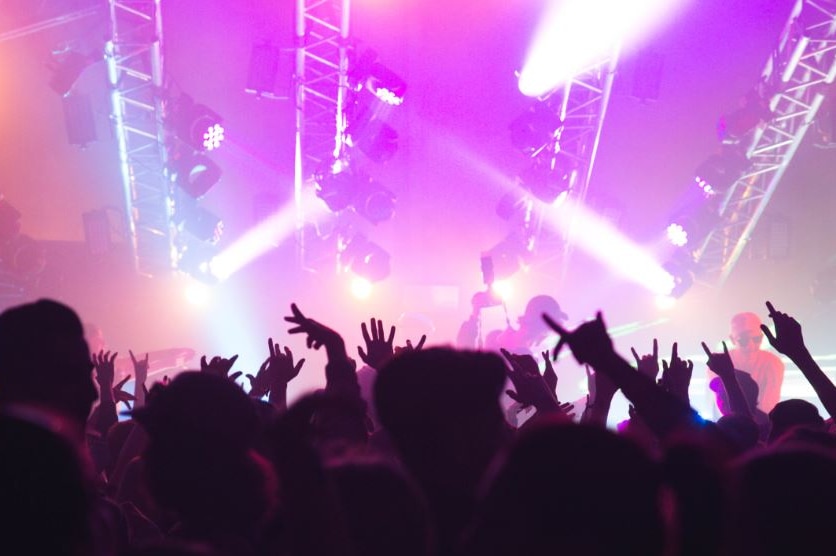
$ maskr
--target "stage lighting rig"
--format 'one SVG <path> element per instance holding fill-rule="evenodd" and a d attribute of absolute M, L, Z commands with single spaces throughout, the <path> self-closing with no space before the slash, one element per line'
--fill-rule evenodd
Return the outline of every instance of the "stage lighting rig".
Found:
<path fill-rule="evenodd" d="M 391 219 L 395 211 L 396 196 L 393 192 L 377 182 L 363 172 L 354 169 L 346 162 L 341 161 L 328 169 L 315 175 L 317 189 L 315 194 L 323 200 L 332 212 L 338 212 L 351 208 L 359 215 L 373 224 L 377 224 Z"/>
<path fill-rule="evenodd" d="M 560 118 L 546 103 L 536 102 L 509 124 L 509 128 L 511 135 L 511 141 L 514 147 L 526 154 L 533 155 L 541 151 L 555 140 L 562 125 Z"/>
<path fill-rule="evenodd" d="M 570 159 L 558 154 L 542 155 L 534 159 L 533 164 L 520 174 L 521 185 L 531 193 L 534 197 L 547 204 L 551 204 L 563 197 L 572 189 L 577 176 L 577 169 Z"/>
<path fill-rule="evenodd" d="M 403 103 L 407 85 L 405 81 L 392 70 L 377 60 L 377 54 L 373 49 L 368 49 L 352 60 L 351 69 L 347 75 L 350 88 L 356 92 L 365 89 L 386 105 L 398 106 Z"/>
<path fill-rule="evenodd" d="M 222 118 L 215 112 L 203 104 L 197 104 L 189 95 L 183 94 L 170 102 L 167 120 L 176 137 L 195 150 L 200 152 L 218 149 L 225 138 L 225 130 L 222 124 Z"/>
<path fill-rule="evenodd" d="M 378 282 L 388 277 L 391 271 L 391 255 L 379 245 L 371 241 L 364 235 L 359 233 L 347 238 L 341 237 L 338 246 L 338 258 L 340 266 L 344 271 L 350 271 L 356 275 L 371 282 Z"/>
<path fill-rule="evenodd" d="M 220 166 L 204 154 L 197 152 L 179 152 L 175 151 L 169 164 L 169 177 L 180 189 L 194 199 L 198 199 L 202 197 L 221 180 L 222 172 Z"/>

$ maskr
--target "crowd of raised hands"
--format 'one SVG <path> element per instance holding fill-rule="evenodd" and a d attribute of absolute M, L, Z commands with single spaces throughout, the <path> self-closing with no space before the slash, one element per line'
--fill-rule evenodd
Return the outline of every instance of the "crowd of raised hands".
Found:
<path fill-rule="evenodd" d="M 728 348 L 714 352 L 703 342 L 707 367 L 721 379 L 731 409 L 717 422 L 706 421 L 691 406 L 688 393 L 695 363 L 681 358 L 675 342 L 665 360 L 655 339 L 648 354 L 632 348 L 629 360 L 616 351 L 602 314 L 570 331 L 546 313 L 542 317 L 559 338 L 553 350 L 539 354 L 482 352 L 435 346 L 425 338 L 396 339 L 397 331 L 375 318 L 360 325 L 364 344 L 352 358 L 341 334 L 290 305 L 287 334 L 304 336 L 307 348 L 326 351 L 325 387 L 288 403 L 288 383 L 307 371 L 304 357 L 268 337 L 265 360 L 255 374 L 234 369 L 237 357 L 202 356 L 199 369 L 148 385 L 148 357 L 130 352 L 133 374 L 116 382 L 115 353 L 99 351 L 91 359 L 99 401 L 88 415 L 70 412 L 61 395 L 72 395 L 73 387 L 52 393 L 24 383 L 3 337 L 6 326 L 0 315 L 0 503 L 3 516 L 0 537 L 12 554 L 122 555 L 462 556 L 554 554 L 672 556 L 832 554 L 836 546 L 830 527 L 836 520 L 836 439 L 812 403 L 785 399 L 766 416 L 743 394 Z M 771 347 L 791 360 L 809 381 L 830 419 L 836 414 L 836 389 L 806 348 L 799 322 L 765 303 L 774 328 L 761 327 Z M 589 394 L 584 407 L 558 400 L 559 354 L 566 349 L 587 371 Z M 611 402 L 619 390 L 630 403 L 629 419 L 613 431 L 606 428 Z M 508 423 L 501 400 L 504 395 L 535 414 L 518 428 Z M 63 367 L 60 348 L 51 354 L 47 348 L 37 364 Z M 120 408 L 131 417 L 119 421 Z M 124 389 L 133 377 L 133 393 Z"/>

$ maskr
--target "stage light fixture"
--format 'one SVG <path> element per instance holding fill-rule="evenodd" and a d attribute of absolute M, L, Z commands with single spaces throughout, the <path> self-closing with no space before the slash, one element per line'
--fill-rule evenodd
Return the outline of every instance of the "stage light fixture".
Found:
<path fill-rule="evenodd" d="M 703 191 L 706 197 L 725 193 L 740 176 L 747 167 L 749 162 L 745 155 L 737 147 L 725 147 L 721 151 L 710 156 L 695 169 L 695 182 Z"/>
<path fill-rule="evenodd" d="M 399 137 L 397 131 L 386 123 L 374 120 L 362 127 L 358 132 L 352 134 L 352 142 L 372 161 L 378 163 L 382 163 L 391 159 L 398 150 L 398 143 Z"/>
<path fill-rule="evenodd" d="M 329 209 L 334 212 L 338 212 L 349 207 L 355 198 L 359 187 L 355 176 L 347 169 L 336 172 L 329 168 L 329 169 L 319 172 L 315 175 L 316 191 L 316 195 L 325 202 Z"/>
<path fill-rule="evenodd" d="M 388 220 L 392 218 L 395 211 L 396 197 L 393 192 L 373 180 L 367 180 L 362 183 L 352 204 L 357 214 L 364 218 L 371 223 L 375 225 Z"/>
<path fill-rule="evenodd" d="M 666 232 L 667 237 L 671 244 L 678 247 L 684 247 L 688 242 L 688 235 L 687 231 L 682 224 L 674 222 L 667 227 Z"/>
<path fill-rule="evenodd" d="M 339 260 L 343 269 L 351 272 L 371 282 L 377 282 L 387 278 L 391 271 L 391 255 L 379 245 L 371 241 L 364 234 L 357 234 L 349 239 L 340 242 Z"/>
<path fill-rule="evenodd" d="M 538 158 L 520 175 L 521 185 L 535 197 L 546 204 L 552 204 L 571 190 L 574 184 L 577 173 L 574 165 L 566 157 L 552 156 Z"/>
<path fill-rule="evenodd" d="M 559 116 L 544 103 L 538 101 L 509 124 L 512 145 L 525 154 L 531 154 L 539 151 L 554 140 L 558 129 L 562 124 Z"/>
<path fill-rule="evenodd" d="M 665 271 L 669 273 L 671 280 L 671 288 L 669 292 L 664 292 L 669 297 L 676 299 L 681 297 L 694 285 L 695 279 L 695 263 L 691 254 L 683 251 L 679 251 L 661 266 Z"/>
<path fill-rule="evenodd" d="M 223 233 L 223 223 L 222 219 L 207 209 L 199 205 L 197 201 L 189 196 L 181 195 L 176 197 L 173 220 L 183 230 L 188 232 L 198 240 L 213 244 L 219 241 Z"/>
<path fill-rule="evenodd" d="M 210 151 L 218 148 L 224 139 L 225 130 L 222 125 L 222 118 L 215 112 L 203 104 L 197 104 L 189 95 L 185 94 L 170 102 L 168 121 L 179 139 L 197 151 Z"/>
<path fill-rule="evenodd" d="M 193 153 L 189 154 L 180 154 L 170 163 L 170 177 L 180 189 L 193 198 L 198 199 L 204 196 L 214 185 L 220 181 L 222 174 L 221 168 L 207 156 L 201 153 Z"/>
<path fill-rule="evenodd" d="M 53 53 L 53 59 L 46 65 L 52 72 L 49 82 L 49 86 L 57 93 L 62 96 L 67 96 L 86 68 L 94 63 L 98 58 L 93 55 L 85 55 L 73 50 L 66 49 L 61 51 Z"/>
<path fill-rule="evenodd" d="M 519 271 L 527 267 L 532 255 L 531 244 L 526 237 L 522 236 L 518 233 L 512 232 L 483 254 L 483 257 L 489 257 L 493 263 L 494 277 L 496 281 L 508 279 Z"/>
<path fill-rule="evenodd" d="M 64 116 L 65 127 L 69 144 L 79 146 L 83 148 L 97 139 L 96 124 L 91 100 L 89 95 L 75 93 L 64 95 L 62 99 L 62 105 Z"/>
<path fill-rule="evenodd" d="M 722 143 L 734 145 L 739 144 L 758 126 L 772 119 L 773 114 L 769 106 L 769 99 L 764 96 L 758 88 L 754 88 L 745 95 L 739 108 L 727 114 L 721 116 L 717 125 L 718 136 Z"/>
<path fill-rule="evenodd" d="M 204 284 L 213 285 L 219 282 L 218 278 L 214 275 L 212 262 L 216 253 L 213 246 L 203 243 L 191 241 L 186 243 L 181 249 L 177 261 L 177 269 L 191 276 Z"/>
<path fill-rule="evenodd" d="M 403 104 L 406 87 L 406 82 L 394 72 L 380 63 L 376 61 L 371 67 L 369 76 L 366 81 L 366 87 L 371 92 L 380 100 L 388 105 L 397 106 Z"/>

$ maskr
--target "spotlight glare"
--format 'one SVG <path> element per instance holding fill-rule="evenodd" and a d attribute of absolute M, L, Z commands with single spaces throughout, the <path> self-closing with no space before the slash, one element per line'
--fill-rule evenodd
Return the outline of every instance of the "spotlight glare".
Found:
<path fill-rule="evenodd" d="M 688 236 L 687 232 L 681 224 L 675 223 L 671 223 L 667 228 L 667 237 L 671 244 L 678 247 L 684 247 L 688 242 Z"/>
<path fill-rule="evenodd" d="M 664 311 L 671 310 L 676 304 L 676 298 L 672 296 L 668 295 L 657 295 L 655 298 L 655 304 L 658 309 Z"/>
<path fill-rule="evenodd" d="M 205 306 L 208 302 L 210 298 L 210 288 L 208 285 L 192 280 L 186 287 L 184 292 L 186 300 L 191 306 Z"/>
<path fill-rule="evenodd" d="M 605 265 L 613 272 L 657 294 L 669 294 L 674 286 L 674 278 L 656 260 L 653 254 L 624 235 L 605 218 L 596 214 L 581 204 L 567 200 L 562 205 L 550 205 L 550 218 L 546 219 L 547 224 L 571 239 L 582 250 Z"/>
<path fill-rule="evenodd" d="M 491 288 L 494 294 L 495 294 L 506 303 L 512 298 L 513 294 L 513 286 L 510 281 L 506 280 L 497 280 L 492 284 Z"/>
<path fill-rule="evenodd" d="M 527 96 L 538 97 L 548 93 L 594 65 L 603 61 L 622 43 L 639 41 L 689 0 L 636 0 L 629 2 L 622 0 L 565 0 L 561 2 L 549 2 L 534 33 L 518 83 L 520 91 Z"/>
<path fill-rule="evenodd" d="M 352 280 L 350 288 L 352 294 L 356 299 L 363 300 L 368 299 L 371 295 L 373 288 L 373 286 L 371 282 L 363 277 L 355 276 Z"/>
<path fill-rule="evenodd" d="M 216 150 L 224 139 L 224 128 L 219 124 L 214 124 L 207 129 L 203 136 L 203 146 L 208 151 Z"/>

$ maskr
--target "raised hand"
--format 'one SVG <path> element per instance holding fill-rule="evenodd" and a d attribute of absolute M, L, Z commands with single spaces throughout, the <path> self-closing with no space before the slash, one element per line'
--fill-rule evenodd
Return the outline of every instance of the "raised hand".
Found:
<path fill-rule="evenodd" d="M 776 311 L 771 303 L 767 300 L 766 305 L 769 312 L 769 316 L 773 321 L 775 328 L 774 336 L 767 326 L 762 324 L 761 329 L 772 347 L 777 351 L 793 359 L 804 355 L 808 352 L 804 343 L 801 326 L 796 319 L 783 312 Z"/>
<path fill-rule="evenodd" d="M 112 395 L 112 391 L 115 373 L 114 362 L 118 354 L 117 352 L 113 352 L 101 350 L 97 354 L 93 354 L 92 359 L 95 370 L 95 377 L 100 389 L 100 395 L 105 396 Z"/>
<path fill-rule="evenodd" d="M 725 342 L 722 343 L 723 347 L 723 353 L 712 353 L 704 341 L 701 344 L 708 358 L 707 365 L 711 371 L 724 380 L 729 377 L 734 378 L 734 374 L 735 369 Z"/>
<path fill-rule="evenodd" d="M 524 407 L 533 406 L 539 411 L 546 411 L 556 409 L 558 404 L 554 391 L 550 391 L 544 379 L 540 374 L 536 361 L 532 356 L 525 354 L 513 354 L 504 349 L 500 349 L 501 353 L 508 362 L 511 368 L 506 371 L 507 376 L 514 386 L 515 390 L 507 390 L 506 394 Z"/>
<path fill-rule="evenodd" d="M 201 356 L 200 363 L 202 372 L 205 372 L 235 381 L 242 373 L 240 371 L 230 374 L 231 369 L 238 357 L 237 354 L 229 358 L 224 358 L 219 356 L 215 356 L 208 363 L 205 355 Z"/>
<path fill-rule="evenodd" d="M 269 392 L 278 394 L 280 390 L 284 392 L 288 383 L 297 376 L 305 362 L 304 357 L 294 364 L 293 355 L 289 347 L 285 347 L 283 353 L 278 344 L 274 344 L 272 338 L 268 338 L 269 356 L 264 362 L 255 376 L 249 374 L 245 375 L 251 383 L 250 396 L 261 398 Z"/>
<path fill-rule="evenodd" d="M 131 375 L 128 375 L 115 385 L 112 390 L 115 403 L 124 402 L 129 411 L 131 408 L 131 402 L 135 400 L 135 396 L 122 389 L 126 383 L 131 379 Z"/>
<path fill-rule="evenodd" d="M 690 360 L 684 360 L 678 357 L 678 344 L 674 342 L 672 348 L 670 363 L 662 361 L 663 371 L 660 385 L 666 390 L 681 400 L 689 404 L 689 395 L 688 391 L 693 371 L 693 362 Z"/>
<path fill-rule="evenodd" d="M 552 354 L 553 359 L 556 359 L 563 345 L 568 345 L 579 364 L 589 364 L 596 368 L 600 365 L 605 365 L 613 356 L 618 357 L 613 348 L 612 342 L 607 332 L 602 314 L 599 310 L 594 320 L 583 323 L 578 328 L 571 332 L 565 329 L 548 315 L 544 313 L 543 317 L 548 326 L 558 334 L 560 338 Z"/>
<path fill-rule="evenodd" d="M 262 398 L 270 392 L 270 379 L 267 371 L 270 360 L 269 356 L 262 364 L 256 375 L 248 374 L 245 375 L 250 383 L 249 396 L 257 398 Z"/>
<path fill-rule="evenodd" d="M 394 351 L 395 355 L 405 352 L 417 351 L 421 350 L 427 338 L 426 334 L 423 334 L 416 345 L 413 346 L 411 340 L 407 339 L 405 346 L 395 346 Z"/>
<path fill-rule="evenodd" d="M 656 381 L 660 370 L 658 356 L 658 343 L 655 337 L 653 341 L 652 353 L 640 357 L 634 348 L 631 346 L 631 351 L 636 361 L 637 369 L 640 373 L 654 381 Z"/>
<path fill-rule="evenodd" d="M 306 334 L 306 344 L 308 348 L 318 349 L 324 345 L 329 352 L 329 356 L 332 351 L 337 350 L 345 351 L 345 345 L 341 336 L 335 331 L 310 318 L 304 316 L 295 304 L 291 304 L 292 315 L 284 318 L 285 321 L 296 325 L 288 330 L 288 334 Z"/>
<path fill-rule="evenodd" d="M 540 353 L 545 363 L 543 378 L 550 391 L 556 393 L 558 378 L 547 350 Z"/>
<path fill-rule="evenodd" d="M 362 361 L 372 368 L 379 369 L 394 356 L 394 352 L 393 343 L 396 330 L 395 326 L 391 326 L 388 338 L 384 339 L 384 326 L 381 320 L 371 318 L 370 324 L 371 330 L 371 336 L 365 322 L 361 323 L 361 330 L 366 347 L 365 352 L 361 346 L 358 346 L 358 353 Z"/>
<path fill-rule="evenodd" d="M 136 379 L 136 384 L 142 385 L 146 384 L 149 367 L 149 355 L 147 352 L 144 359 L 137 359 L 131 350 L 128 351 L 132 362 Z"/>

